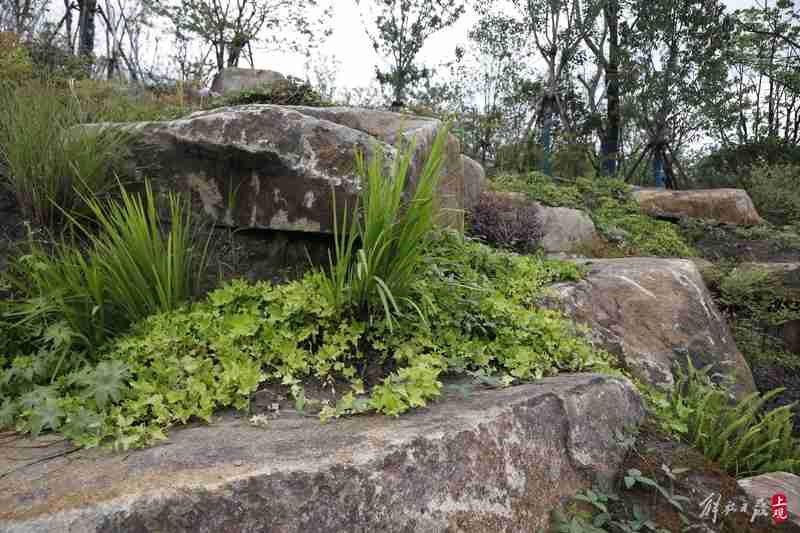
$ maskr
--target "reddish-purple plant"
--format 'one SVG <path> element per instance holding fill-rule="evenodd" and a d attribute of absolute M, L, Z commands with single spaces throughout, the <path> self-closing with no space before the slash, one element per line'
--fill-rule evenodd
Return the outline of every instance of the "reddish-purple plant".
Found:
<path fill-rule="evenodd" d="M 497 247 L 509 249 L 522 253 L 529 253 L 535 249 L 543 235 L 541 219 L 538 206 L 531 202 L 521 199 L 485 191 L 481 196 L 469 216 L 469 234 Z"/>

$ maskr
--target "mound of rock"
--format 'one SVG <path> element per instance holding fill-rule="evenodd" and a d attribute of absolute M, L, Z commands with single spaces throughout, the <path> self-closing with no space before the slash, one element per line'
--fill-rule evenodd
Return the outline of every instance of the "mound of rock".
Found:
<path fill-rule="evenodd" d="M 442 126 L 441 121 L 389 112 L 349 108 L 315 108 L 296 106 L 248 105 L 215 109 L 196 113 L 180 120 L 91 126 L 128 132 L 136 141 L 133 157 L 155 181 L 159 190 L 188 192 L 195 206 L 217 224 L 240 228 L 251 228 L 320 233 L 332 233 L 334 194 L 337 211 L 354 205 L 361 182 L 356 170 L 356 150 L 369 159 L 379 147 L 387 156 L 387 167 L 396 156 L 395 144 L 415 139 L 416 145 L 409 173 L 409 188 L 413 188 L 430 153 L 433 141 Z M 464 167 L 458 140 L 450 134 L 446 143 L 438 196 L 440 221 L 450 227 L 463 228 L 464 190 Z"/>
<path fill-rule="evenodd" d="M 289 416 L 270 421 L 266 427 L 252 427 L 245 419 L 226 416 L 213 424 L 174 430 L 167 445 L 124 453 L 87 450 L 37 463 L 35 454 L 50 455 L 58 451 L 23 443 L 17 452 L 0 454 L 0 530 L 6 533 L 123 532 L 210 533 L 241 531 L 324 533 L 338 531 L 430 532 L 457 531 L 468 533 L 537 531 L 548 526 L 550 511 L 595 482 L 610 483 L 622 462 L 626 451 L 618 436 L 637 427 L 645 412 L 632 384 L 621 378 L 579 373 L 506 389 L 474 391 L 464 399 L 446 400 L 397 419 L 380 416 L 363 416 L 322 424 L 314 418 Z"/>
<path fill-rule="evenodd" d="M 679 191 L 653 188 L 638 188 L 633 191 L 632 195 L 646 213 L 655 217 L 676 219 L 687 218 L 696 218 L 713 222 L 743 225 L 753 225 L 763 223 L 763 219 L 759 215 L 751 199 L 745 190 L 725 188 L 696 190 L 683 190 Z"/>
<path fill-rule="evenodd" d="M 712 372 L 732 376 L 735 380 L 734 392 L 740 397 L 756 390 L 750 368 L 736 346 L 725 320 L 718 310 L 695 264 L 688 260 L 652 258 L 623 258 L 625 259 L 579 260 L 589 271 L 581 282 L 556 284 L 545 303 L 564 312 L 578 322 L 588 326 L 593 343 L 620 357 L 620 361 L 639 379 L 662 389 L 670 388 L 675 380 L 675 364 L 685 365 L 690 356 L 694 366 L 700 368 L 712 364 Z"/>
<path fill-rule="evenodd" d="M 211 86 L 211 91 L 220 95 L 227 95 L 239 92 L 243 90 L 266 86 L 276 82 L 286 80 L 285 76 L 279 72 L 268 70 L 231 67 L 220 70 L 215 76 Z"/>

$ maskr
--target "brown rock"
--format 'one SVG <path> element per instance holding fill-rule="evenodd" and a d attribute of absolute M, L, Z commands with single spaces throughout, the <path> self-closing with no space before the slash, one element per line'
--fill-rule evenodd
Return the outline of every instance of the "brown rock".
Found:
<path fill-rule="evenodd" d="M 763 220 L 759 215 L 746 191 L 739 189 L 714 189 L 677 191 L 673 190 L 650 188 L 640 188 L 635 190 L 632 195 L 646 213 L 652 216 L 678 219 L 688 217 L 701 219 L 713 222 L 746 225 L 763 224 Z"/>
<path fill-rule="evenodd" d="M 553 286 L 553 296 L 547 299 L 547 304 L 563 311 L 578 322 L 589 326 L 591 339 L 599 346 L 619 356 L 620 362 L 642 381 L 663 389 L 671 388 L 675 379 L 673 369 L 675 364 L 685 365 L 688 354 L 697 368 L 712 365 L 712 372 L 732 376 L 735 380 L 734 392 L 740 397 L 756 389 L 749 366 L 737 348 L 724 318 L 718 310 L 695 265 L 689 260 L 652 258 L 626 258 L 577 261 L 589 268 L 586 277 L 578 283 L 564 283 Z"/>
<path fill-rule="evenodd" d="M 465 399 L 443 401 L 397 419 L 378 416 L 363 416 L 321 424 L 317 419 L 290 417 L 270 421 L 266 428 L 253 427 L 240 418 L 225 416 L 215 423 L 173 431 L 168 445 L 125 453 L 86 450 L 14 470 L 34 457 L 10 459 L 10 454 L 0 455 L 0 523 L 3 533 L 162 532 L 222 533 L 247 531 L 317 533 L 343 531 L 423 532 L 460 531 L 467 533 L 504 532 L 534 532 L 549 525 L 549 511 L 595 481 L 611 482 L 625 454 L 617 435 L 638 425 L 644 414 L 640 398 L 628 380 L 600 375 L 583 374 L 544 379 L 534 384 L 498 390 L 474 392 Z M 29 454 L 54 451 L 25 448 Z"/>
<path fill-rule="evenodd" d="M 211 86 L 211 91 L 223 96 L 241 91 L 245 89 L 250 89 L 267 85 L 286 79 L 284 75 L 276 71 L 230 67 L 224 69 L 215 75 L 214 79 Z"/>

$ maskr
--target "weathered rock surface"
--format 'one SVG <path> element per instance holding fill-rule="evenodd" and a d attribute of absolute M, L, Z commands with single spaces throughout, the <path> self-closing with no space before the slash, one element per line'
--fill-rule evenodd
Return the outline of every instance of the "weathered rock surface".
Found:
<path fill-rule="evenodd" d="M 650 188 L 639 188 L 633 191 L 632 195 L 646 213 L 652 216 L 677 219 L 689 217 L 715 222 L 732 224 L 749 225 L 764 223 L 747 192 L 741 189 L 722 188 L 718 189 L 690 190 L 677 191 L 673 190 Z"/>
<path fill-rule="evenodd" d="M 546 252 L 571 252 L 577 250 L 582 245 L 587 244 L 598 238 L 594 223 L 586 212 L 580 210 L 562 207 L 553 207 L 541 205 L 541 215 L 544 235 L 540 243 Z"/>
<path fill-rule="evenodd" d="M 278 418 L 265 429 L 250 426 L 245 420 L 226 416 L 213 425 L 174 430 L 168 445 L 119 454 L 93 450 L 13 469 L 32 460 L 31 454 L 54 452 L 20 447 L 29 457 L 0 456 L 0 523 L 3 533 L 158 532 L 329 532 L 349 531 L 420 532 L 535 532 L 549 524 L 549 512 L 579 490 L 614 476 L 625 455 L 616 435 L 638 425 L 643 416 L 641 400 L 628 380 L 605 376 L 580 374 L 545 379 L 533 384 L 499 390 L 475 392 L 465 399 L 446 400 L 398 419 L 375 416 L 356 417 L 325 424 L 305 417 Z"/>
<path fill-rule="evenodd" d="M 211 91 L 221 95 L 225 95 L 241 91 L 245 89 L 250 89 L 263 86 L 286 79 L 284 75 L 276 71 L 230 67 L 224 69 L 215 75 L 214 79 L 211 86 Z"/>
<path fill-rule="evenodd" d="M 360 151 L 370 158 L 375 147 L 381 147 L 391 162 L 397 152 L 391 145 L 401 138 L 418 140 L 409 173 L 409 187 L 413 187 L 431 148 L 432 142 L 442 125 L 439 120 L 410 117 L 395 113 L 347 108 L 317 108 L 263 105 L 247 105 L 199 112 L 175 121 L 101 125 L 130 132 L 139 141 L 139 148 L 134 151 L 137 161 L 156 181 L 160 188 L 190 193 L 196 207 L 217 223 L 233 227 L 332 233 L 332 190 L 336 196 L 337 209 L 353 206 L 360 181 L 355 165 L 355 151 Z M 451 134 L 446 145 L 438 199 L 442 223 L 459 228 L 463 227 L 463 168 L 458 141 Z"/>
<path fill-rule="evenodd" d="M 464 205 L 465 209 L 470 210 L 478 203 L 480 196 L 484 191 L 486 187 L 486 179 L 485 172 L 481 164 L 466 156 L 462 155 L 462 163 L 464 170 Z"/>
<path fill-rule="evenodd" d="M 789 473 L 781 472 L 775 472 L 738 480 L 739 484 L 746 493 L 753 499 L 766 499 L 771 501 L 772 496 L 778 493 L 783 493 L 787 498 L 789 521 L 795 525 L 800 527 L 800 476 Z"/>
<path fill-rule="evenodd" d="M 724 318 L 718 310 L 696 266 L 690 260 L 651 258 L 624 258 L 626 259 L 576 260 L 588 268 L 588 273 L 581 282 L 554 284 L 552 295 L 545 303 L 564 312 L 578 322 L 588 325 L 593 342 L 620 357 L 620 361 L 638 378 L 659 388 L 670 388 L 674 382 L 674 364 L 686 365 L 686 356 L 690 356 L 695 367 L 713 366 L 712 372 L 732 376 L 735 380 L 734 392 L 739 396 L 756 390 L 749 366 L 737 348 Z"/>

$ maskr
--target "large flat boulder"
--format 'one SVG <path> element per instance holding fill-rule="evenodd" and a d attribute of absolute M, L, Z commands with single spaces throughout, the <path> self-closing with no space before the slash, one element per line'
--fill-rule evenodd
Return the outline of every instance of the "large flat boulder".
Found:
<path fill-rule="evenodd" d="M 449 399 L 395 419 L 379 416 L 362 416 L 321 424 L 317 419 L 295 416 L 270 421 L 266 428 L 250 426 L 245 419 L 226 416 L 213 424 L 172 431 L 167 445 L 130 452 L 81 451 L 37 463 L 35 454 L 52 455 L 55 450 L 21 446 L 16 454 L 0 454 L 0 531 L 11 533 L 114 532 L 215 533 L 249 531 L 322 533 L 353 531 L 413 532 L 534 532 L 549 525 L 549 512 L 580 490 L 614 478 L 625 453 L 618 434 L 635 428 L 645 414 L 640 399 L 630 381 L 608 376 L 580 374 L 545 379 L 533 384 L 497 390 L 476 391 L 465 398 Z"/>
<path fill-rule="evenodd" d="M 284 75 L 278 72 L 269 70 L 253 69 L 233 67 L 223 69 L 215 75 L 211 87 L 211 91 L 223 96 L 249 89 L 266 86 L 287 79 Z"/>
<path fill-rule="evenodd" d="M 563 311 L 578 322 L 588 325 L 593 343 L 619 356 L 620 360 L 638 379 L 662 389 L 671 388 L 675 381 L 675 364 L 686 365 L 687 354 L 697 368 L 712 365 L 712 372 L 733 377 L 735 381 L 734 391 L 738 397 L 756 390 L 750 368 L 735 344 L 725 320 L 717 308 L 696 266 L 690 260 L 651 258 L 623 258 L 625 259 L 577 260 L 589 270 L 580 282 L 555 284 L 545 304 Z"/>
<path fill-rule="evenodd" d="M 686 218 L 697 218 L 713 222 L 743 225 L 752 225 L 759 224 L 764 222 L 758 213 L 751 199 L 745 190 L 728 188 L 693 190 L 684 190 L 680 191 L 654 188 L 638 188 L 633 191 L 632 196 L 647 214 L 657 217 L 677 219 Z"/>
<path fill-rule="evenodd" d="M 409 173 L 409 188 L 413 188 L 431 149 L 432 142 L 443 123 L 437 120 L 409 117 L 396 113 L 348 108 L 316 108 L 266 105 L 246 105 L 199 112 L 180 120 L 92 126 L 126 131 L 136 139 L 135 159 L 156 182 L 160 190 L 175 190 L 189 194 L 195 206 L 217 224 L 238 228 L 253 228 L 322 233 L 332 233 L 334 193 L 338 210 L 354 206 L 360 182 L 355 163 L 357 149 L 369 158 L 379 146 L 388 156 L 387 165 L 396 157 L 395 141 L 415 138 L 417 143 Z M 463 224 L 463 168 L 458 141 L 452 135 L 448 138 L 438 194 L 438 202 L 441 224 L 461 228 Z"/>

